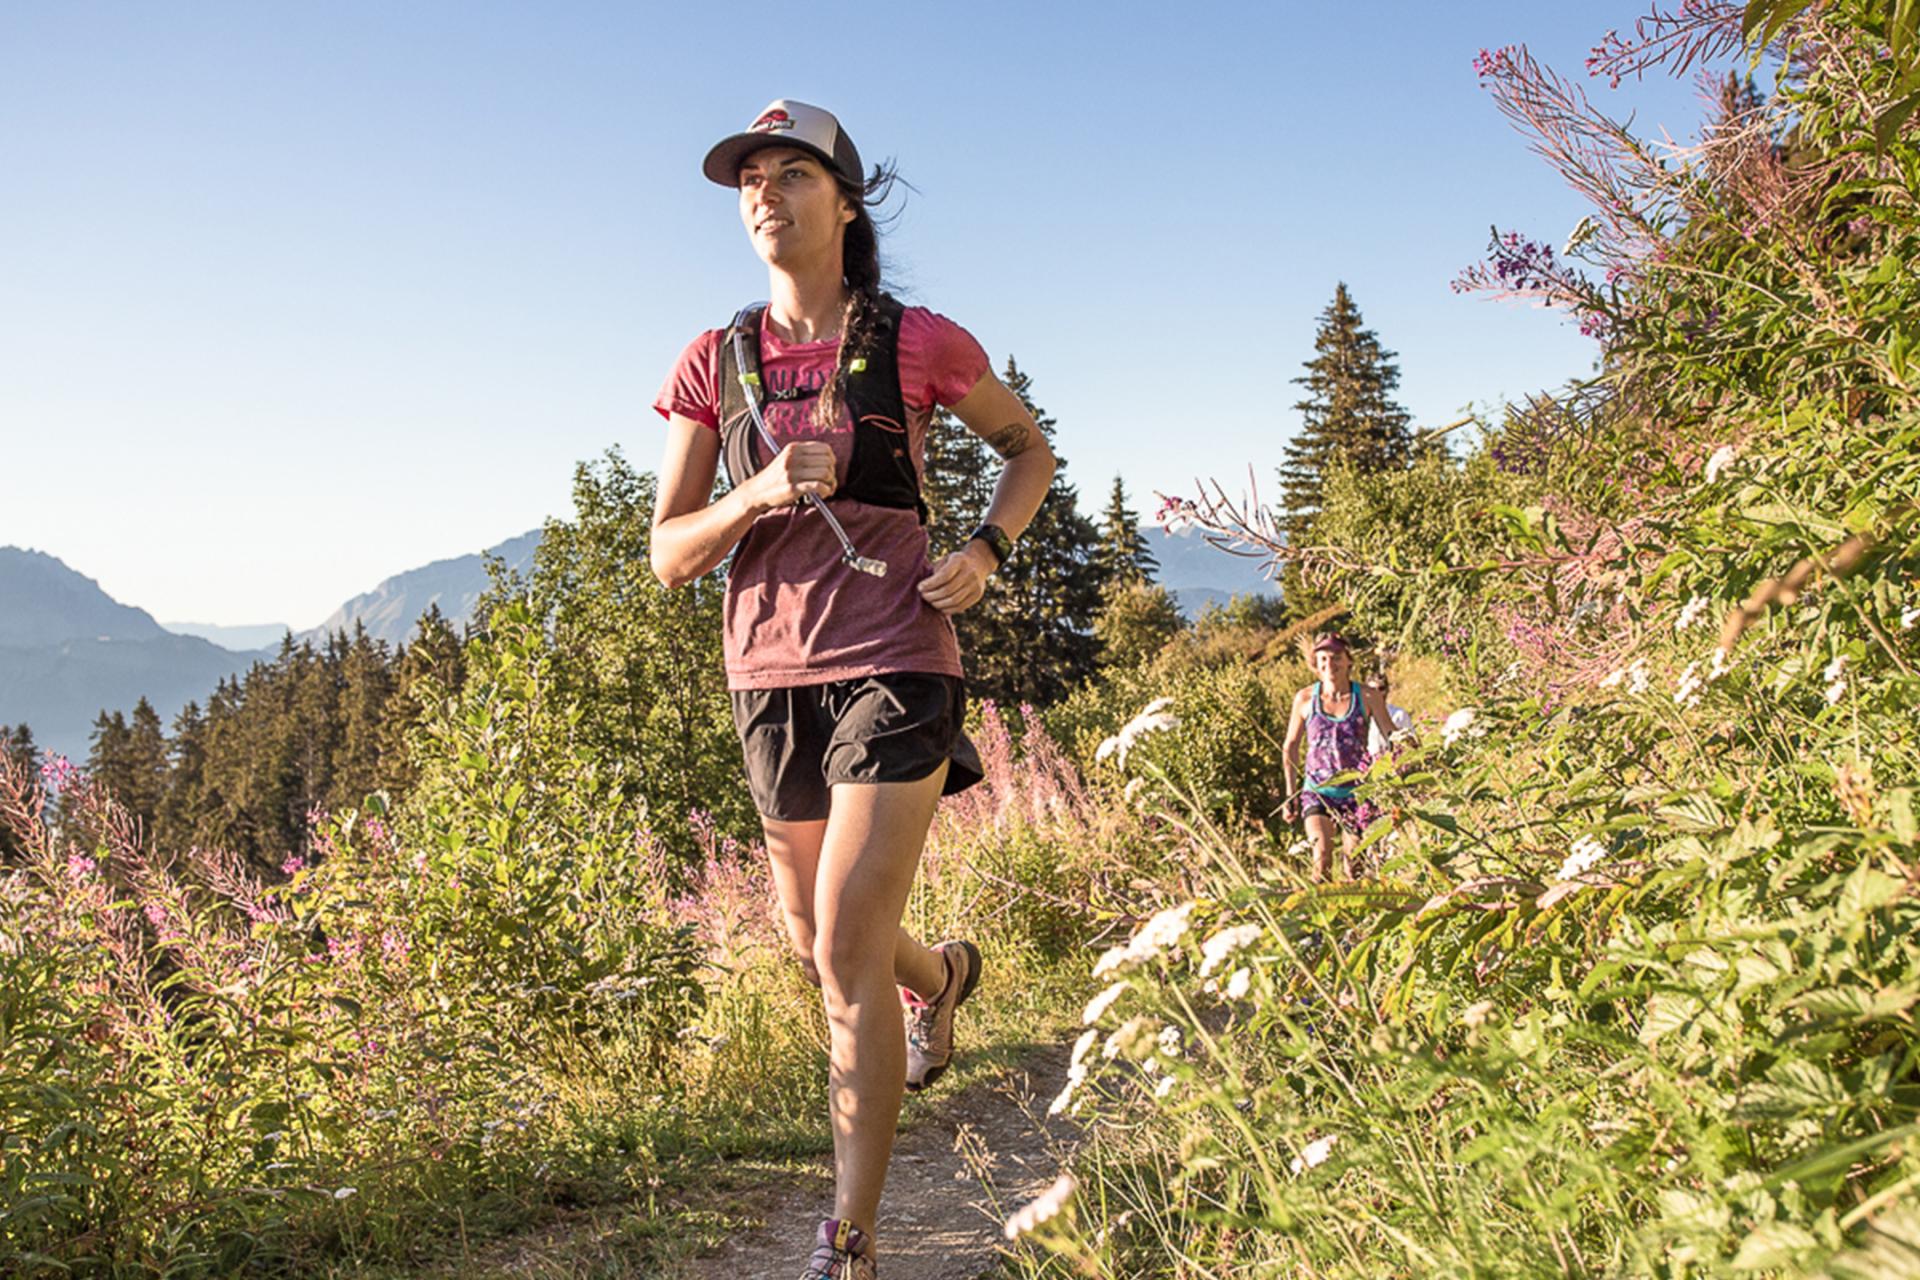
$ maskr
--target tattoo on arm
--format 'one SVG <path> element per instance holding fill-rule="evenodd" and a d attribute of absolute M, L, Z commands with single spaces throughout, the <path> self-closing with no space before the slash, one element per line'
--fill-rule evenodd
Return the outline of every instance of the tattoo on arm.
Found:
<path fill-rule="evenodd" d="M 998 429 L 986 436 L 987 443 L 1002 459 L 1010 459 L 1027 450 L 1031 444 L 1031 430 L 1026 423 L 1015 422 Z"/>

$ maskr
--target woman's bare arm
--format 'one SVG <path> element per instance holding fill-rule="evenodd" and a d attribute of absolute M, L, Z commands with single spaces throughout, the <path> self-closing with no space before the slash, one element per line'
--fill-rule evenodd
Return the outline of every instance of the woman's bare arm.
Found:
<path fill-rule="evenodd" d="M 759 472 L 718 499 L 708 502 L 718 470 L 719 433 L 677 413 L 669 419 L 667 444 L 657 483 L 650 554 L 651 567 L 661 582 L 670 588 L 687 584 L 718 567 L 759 514 L 776 507 L 794 504 L 808 494 L 825 498 L 837 485 L 832 447 L 818 441 L 789 444 Z"/>
<path fill-rule="evenodd" d="M 997 526 L 1016 540 L 1031 522 L 1047 494 L 1057 463 L 1044 435 L 1021 400 L 989 370 L 951 410 L 968 429 L 987 442 L 1005 462 L 988 508 L 979 521 Z M 976 540 L 971 540 L 936 564 L 920 586 L 921 595 L 935 607 L 951 614 L 969 607 L 983 596 L 987 579 L 999 565 L 991 549 Z"/>

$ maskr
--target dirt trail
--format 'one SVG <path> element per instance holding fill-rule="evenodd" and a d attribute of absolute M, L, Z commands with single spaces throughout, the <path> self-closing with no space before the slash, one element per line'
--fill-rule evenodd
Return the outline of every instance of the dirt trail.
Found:
<path fill-rule="evenodd" d="M 1066 1050 L 1056 1046 L 975 1083 L 936 1106 L 898 1139 L 881 1210 L 881 1273 L 888 1280 L 980 1280 L 997 1272 L 1005 1216 L 1050 1184 L 1059 1173 L 1059 1155 L 1072 1139 L 1071 1126 L 1044 1113 L 1065 1078 Z M 824 1157 L 812 1171 L 774 1193 L 767 1202 L 762 1227 L 736 1235 L 720 1253 L 684 1264 L 684 1280 L 795 1280 L 806 1260 L 817 1224 L 831 1209 L 831 1165 Z"/>

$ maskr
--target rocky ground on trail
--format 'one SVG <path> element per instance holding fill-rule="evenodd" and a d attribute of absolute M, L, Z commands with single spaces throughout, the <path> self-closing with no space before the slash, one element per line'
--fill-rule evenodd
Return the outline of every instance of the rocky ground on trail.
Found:
<path fill-rule="evenodd" d="M 1055 1180 L 1074 1135 L 1069 1123 L 1045 1115 L 1048 1104 L 1065 1080 L 1066 1050 L 1046 1049 L 988 1078 L 979 1079 L 922 1118 L 898 1140 L 882 1206 L 880 1238 L 882 1274 L 890 1280 L 979 1280 L 997 1274 L 1002 1254 L 1004 1218 Z M 824 1156 L 809 1170 L 780 1186 L 766 1188 L 759 1228 L 736 1234 L 718 1253 L 683 1264 L 677 1280 L 794 1280 L 806 1260 L 818 1222 L 831 1211 L 831 1164 Z"/>

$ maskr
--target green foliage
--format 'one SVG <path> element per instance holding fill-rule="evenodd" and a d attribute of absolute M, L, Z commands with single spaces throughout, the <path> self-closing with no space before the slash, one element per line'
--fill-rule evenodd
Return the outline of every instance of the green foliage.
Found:
<path fill-rule="evenodd" d="M 1263 823 L 1284 800 L 1281 755 L 1292 695 L 1305 676 L 1298 663 L 1272 663 L 1240 656 L 1210 654 L 1191 645 L 1175 643 L 1138 667 L 1117 669 L 1075 693 L 1045 715 L 1049 730 L 1100 776 L 1117 782 L 1147 766 L 1156 769 L 1196 800 L 1207 813 L 1223 821 Z M 1169 699 L 1178 723 L 1138 739 L 1124 764 L 1114 749 L 1102 763 L 1100 746 L 1156 699 Z"/>
<path fill-rule="evenodd" d="M 1312 538 L 1327 548 L 1322 587 L 1424 662 L 1438 655 L 1461 702 L 1442 733 L 1370 772 L 1362 792 L 1388 816 L 1368 829 L 1364 851 L 1382 870 L 1355 882 L 1310 886 L 1292 861 L 1257 857 L 1186 771 L 1185 722 L 1141 739 L 1130 764 L 1155 781 L 1189 876 L 1176 905 L 1095 966 L 1104 983 L 1062 1102 L 1093 1122 L 1076 1202 L 1037 1237 L 1086 1275 L 1159 1275 L 1172 1254 L 1210 1275 L 1911 1275 L 1920 1252 L 1920 906 L 1920 831 L 1913 780 L 1920 776 L 1920 409 L 1905 355 L 1920 178 L 1911 123 L 1877 138 L 1874 109 L 1896 87 L 1881 4 L 1838 4 L 1798 13 L 1781 35 L 1795 53 L 1760 133 L 1714 134 L 1703 163 L 1649 179 L 1671 197 L 1637 255 L 1614 258 L 1603 383 L 1554 405 L 1524 406 L 1463 462 L 1426 457 L 1404 474 L 1334 474 Z M 1730 90 L 1718 117 L 1753 122 L 1756 106 Z M 1535 75 L 1517 54 L 1485 58 L 1500 74 Z"/>
<path fill-rule="evenodd" d="M 649 568 L 655 479 L 632 468 L 616 449 L 598 462 L 575 469 L 573 521 L 548 520 L 527 583 L 503 582 L 481 607 L 482 628 L 492 628 L 494 615 L 522 594 L 546 631 L 526 640 L 541 647 L 558 696 L 536 710 L 536 733 L 575 739 L 611 772 L 603 781 L 613 798 L 662 816 L 656 826 L 681 860 L 694 848 L 683 820 L 695 808 L 711 812 L 724 830 L 741 834 L 757 831 L 757 820 L 739 776 L 739 756 L 721 662 L 723 579 L 717 572 L 676 591 L 663 587 Z"/>
<path fill-rule="evenodd" d="M 1178 606 L 1166 588 L 1137 579 L 1121 578 L 1109 582 L 1103 590 L 1101 608 L 1093 627 L 1100 646 L 1100 660 L 1105 667 L 1134 667 L 1158 654 L 1186 626 Z"/>

